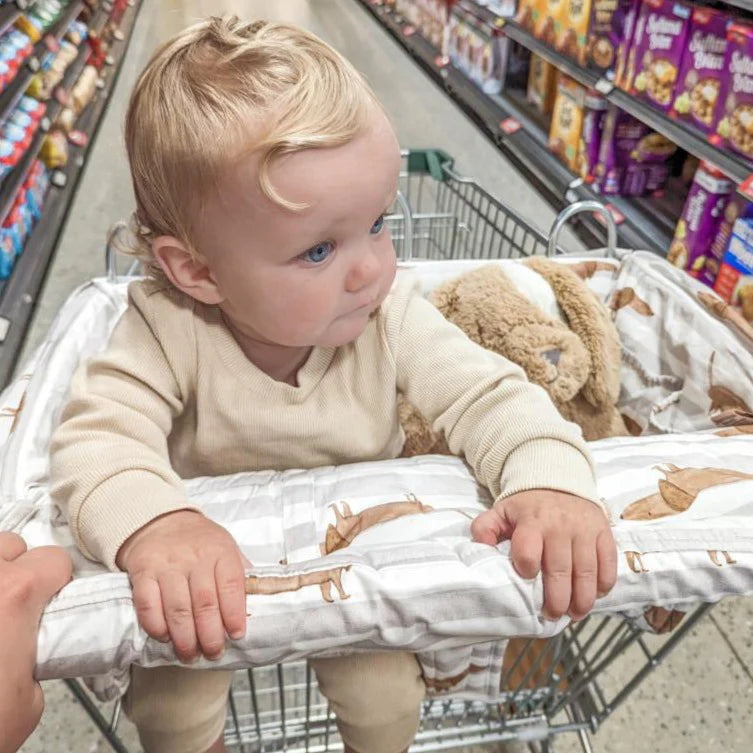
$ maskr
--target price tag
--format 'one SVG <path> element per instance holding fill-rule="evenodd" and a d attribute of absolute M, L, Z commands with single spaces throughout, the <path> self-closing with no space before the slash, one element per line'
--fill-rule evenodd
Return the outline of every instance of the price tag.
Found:
<path fill-rule="evenodd" d="M 751 201 L 753 201 L 753 174 L 750 174 L 738 187 L 738 191 Z"/>
<path fill-rule="evenodd" d="M 40 68 L 40 62 L 35 56 L 31 56 L 28 61 L 28 66 L 31 71 L 36 73 Z"/>
<path fill-rule="evenodd" d="M 58 41 L 55 37 L 51 35 L 44 36 L 44 42 L 45 46 L 49 51 L 53 53 L 57 53 L 60 49 L 60 45 Z"/>
<path fill-rule="evenodd" d="M 28 0 L 16 0 L 16 4 L 18 8 L 22 11 L 26 10 L 28 6 Z"/>
<path fill-rule="evenodd" d="M 76 146 L 83 147 L 88 143 L 88 138 L 87 134 L 80 130 L 74 130 L 69 133 L 68 138 L 70 142 Z"/>
<path fill-rule="evenodd" d="M 439 68 L 443 68 L 449 65 L 450 61 L 449 57 L 440 55 L 435 58 L 435 65 Z"/>
<path fill-rule="evenodd" d="M 621 224 L 626 220 L 623 214 L 611 204 L 606 204 L 605 207 L 609 212 L 612 216 L 617 226 Z M 605 221 L 601 215 L 594 213 L 594 217 L 603 225 L 606 225 Z"/>
<path fill-rule="evenodd" d="M 0 317 L 0 343 L 4 342 L 8 334 L 10 327 L 11 321 L 5 317 Z"/>
<path fill-rule="evenodd" d="M 50 118 L 46 116 L 42 118 L 40 122 L 40 126 L 41 130 L 45 132 L 49 131 L 51 124 Z"/>
<path fill-rule="evenodd" d="M 584 182 L 582 178 L 579 177 L 572 180 L 569 184 L 565 193 L 565 200 L 569 203 L 574 203 L 580 199 L 579 193 L 578 195 L 577 190 Z"/>
<path fill-rule="evenodd" d="M 416 33 L 416 29 L 414 26 L 410 25 L 406 25 L 402 27 L 402 32 L 404 36 L 409 37 Z"/>
<path fill-rule="evenodd" d="M 506 23 L 506 19 L 502 17 L 497 17 L 494 22 L 494 26 L 499 29 L 503 28 L 504 27 Z"/>
<path fill-rule="evenodd" d="M 601 78 L 595 83 L 594 88 L 602 94 L 606 96 L 614 89 L 614 83 L 610 81 L 605 78 Z"/>
<path fill-rule="evenodd" d="M 501 121 L 499 125 L 500 128 L 505 134 L 509 136 L 517 132 L 522 128 L 522 124 L 513 117 L 508 117 Z"/>

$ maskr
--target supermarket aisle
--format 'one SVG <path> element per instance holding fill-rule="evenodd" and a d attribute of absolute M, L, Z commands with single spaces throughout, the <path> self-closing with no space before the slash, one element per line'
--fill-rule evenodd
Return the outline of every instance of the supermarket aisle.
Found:
<path fill-rule="evenodd" d="M 343 52 L 364 72 L 393 116 L 402 143 L 407 146 L 441 146 L 454 155 L 460 170 L 478 181 L 540 227 L 548 227 L 554 214 L 505 162 L 498 152 L 354 0 L 145 0 L 120 78 L 81 183 L 30 329 L 23 357 L 41 340 L 58 308 L 76 285 L 103 272 L 103 243 L 108 226 L 132 210 L 132 198 L 122 145 L 122 121 L 129 91 L 152 49 L 169 35 L 203 15 L 223 11 L 297 22 L 319 34 Z M 705 619 L 660 670 L 644 684 L 634 699 L 596 737 L 597 748 L 619 753 L 636 750 L 636 739 L 644 739 L 648 729 L 655 737 L 639 749 L 675 748 L 680 737 L 683 751 L 707 751 L 722 742 L 725 750 L 741 753 L 749 749 L 753 687 L 749 667 L 753 666 L 753 656 L 748 639 L 753 611 L 748 603 L 727 602 L 711 620 Z M 47 684 L 47 709 L 42 725 L 22 750 L 26 753 L 110 750 L 61 682 Z M 132 728 L 126 724 L 123 735 L 131 753 L 139 751 Z M 576 751 L 576 740 L 572 737 L 557 744 L 557 751 Z M 701 709 L 708 709 L 707 719 L 698 719 Z"/>
<path fill-rule="evenodd" d="M 27 338 L 24 356 L 39 342 L 68 293 L 80 283 L 103 272 L 103 242 L 109 226 L 132 210 L 132 197 L 122 141 L 122 123 L 129 93 L 138 74 L 157 44 L 183 27 L 208 14 L 223 12 L 300 23 L 323 37 L 354 62 L 367 77 L 393 117 L 401 143 L 407 146 L 440 146 L 455 156 L 457 167 L 543 229 L 550 225 L 554 214 L 457 107 L 437 88 L 397 45 L 354 0 L 221 0 L 145 0 L 118 83 L 81 183 Z"/>

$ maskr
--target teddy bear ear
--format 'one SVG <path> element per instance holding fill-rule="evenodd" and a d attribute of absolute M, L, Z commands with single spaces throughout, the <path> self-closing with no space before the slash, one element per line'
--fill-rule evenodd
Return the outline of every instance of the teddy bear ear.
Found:
<path fill-rule="evenodd" d="M 583 280 L 564 264 L 547 259 L 533 257 L 525 262 L 546 279 L 552 288 L 558 303 L 567 318 L 569 328 L 579 337 L 589 354 L 591 365 L 590 373 L 581 391 L 582 396 L 594 407 L 599 408 L 606 404 L 614 404 L 619 397 L 620 380 L 621 347 L 617 331 L 606 308 L 591 291 Z"/>

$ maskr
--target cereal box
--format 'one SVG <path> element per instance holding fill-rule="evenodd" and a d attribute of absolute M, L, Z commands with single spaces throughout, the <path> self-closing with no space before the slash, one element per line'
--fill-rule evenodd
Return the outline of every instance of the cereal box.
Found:
<path fill-rule="evenodd" d="M 690 26 L 690 9 L 688 5 L 670 0 L 644 0 L 636 24 L 631 52 L 634 56 L 636 74 L 629 91 L 637 96 L 645 98 L 660 109 L 669 110 L 674 99 L 675 88 Z"/>
<path fill-rule="evenodd" d="M 733 186 L 730 180 L 714 167 L 702 162 L 697 171 L 668 252 L 668 260 L 677 266 L 687 270 L 693 277 L 700 279 L 708 284 L 713 284 L 718 268 L 717 262 L 709 257 L 712 243 L 717 234 Z"/>
<path fill-rule="evenodd" d="M 562 24 L 567 8 L 567 0 L 546 0 L 540 3 L 540 7 L 539 15 L 534 27 L 534 35 L 544 43 L 553 48 L 555 47 L 557 39 L 561 33 Z"/>
<path fill-rule="evenodd" d="M 735 222 L 740 218 L 753 218 L 753 204 L 738 193 L 733 192 L 727 203 L 715 237 L 712 242 L 709 254 L 710 259 L 714 259 L 719 267 L 728 246 Z"/>
<path fill-rule="evenodd" d="M 566 6 L 561 21 L 561 27 L 556 42 L 557 49 L 564 54 L 574 59 L 581 65 L 585 65 L 587 60 L 589 23 L 592 0 L 565 0 Z"/>
<path fill-rule="evenodd" d="M 558 156 L 565 165 L 575 172 L 578 167 L 578 151 L 584 112 L 585 88 L 567 76 L 561 75 L 558 82 L 556 99 L 554 104 L 548 144 L 551 151 Z"/>
<path fill-rule="evenodd" d="M 605 195 L 641 196 L 657 190 L 663 186 L 669 174 L 668 160 L 675 154 L 677 147 L 662 135 L 654 132 L 645 124 L 610 104 L 605 118 L 599 153 L 599 160 L 594 172 L 596 187 Z"/>
<path fill-rule="evenodd" d="M 708 8 L 696 7 L 692 11 L 688 43 L 681 66 L 674 101 L 669 115 L 682 120 L 689 121 L 705 133 L 716 131 L 718 111 L 717 105 L 724 75 L 723 71 L 727 41 L 727 29 L 731 21 L 729 15 L 724 12 Z"/>
<path fill-rule="evenodd" d="M 530 32 L 533 32 L 539 19 L 542 10 L 547 3 L 543 0 L 519 0 L 517 12 L 515 18 L 516 22 L 523 28 Z"/>
<path fill-rule="evenodd" d="M 598 162 L 599 152 L 607 106 L 607 100 L 592 90 L 587 90 L 583 104 L 585 105 L 583 123 L 579 144 L 578 167 L 580 176 L 588 183 L 593 182 L 595 170 Z"/>
<path fill-rule="evenodd" d="M 614 40 L 616 40 L 616 58 L 614 66 L 614 79 L 615 85 L 627 90 L 630 86 L 634 77 L 635 67 L 635 55 L 628 55 L 632 47 L 635 26 L 641 7 L 641 0 L 630 0 L 622 5 L 623 13 L 615 14 L 615 21 L 609 41 L 610 47 L 604 47 L 605 50 L 615 48 Z M 594 46 L 598 43 L 592 25 L 592 34 L 594 34 Z"/>
<path fill-rule="evenodd" d="M 720 94 L 717 131 L 724 140 L 723 145 L 749 159 L 753 159 L 753 27 L 733 22 L 728 29 L 724 69 L 726 74 L 723 90 Z"/>
<path fill-rule="evenodd" d="M 548 62 L 536 55 L 532 55 L 531 58 L 527 91 L 527 98 L 540 112 L 547 114 L 551 112 L 553 107 L 556 91 L 558 75 L 558 70 Z"/>
<path fill-rule="evenodd" d="M 753 219 L 739 218 L 735 223 L 728 247 L 723 258 L 715 284 L 714 289 L 725 301 L 741 307 L 743 314 L 749 321 L 753 320 Z"/>
<path fill-rule="evenodd" d="M 585 64 L 611 78 L 616 65 L 619 47 L 627 31 L 627 17 L 633 5 L 639 5 L 640 0 L 591 0 L 588 28 L 587 34 L 588 38 Z"/>

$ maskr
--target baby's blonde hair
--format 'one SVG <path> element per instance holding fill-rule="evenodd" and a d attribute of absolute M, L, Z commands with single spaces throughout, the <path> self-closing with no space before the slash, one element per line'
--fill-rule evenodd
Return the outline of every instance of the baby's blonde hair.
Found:
<path fill-rule="evenodd" d="M 311 148 L 334 147 L 349 142 L 364 129 L 378 101 L 364 79 L 347 60 L 313 34 L 292 25 L 259 21 L 247 24 L 235 17 L 212 17 L 182 31 L 156 51 L 135 85 L 126 115 L 125 137 L 137 207 L 130 226 L 135 239 L 115 245 L 137 256 L 154 272 L 157 266 L 151 251 L 151 240 L 160 235 L 174 235 L 199 257 L 194 240 L 203 205 L 223 173 L 243 154 L 254 152 L 260 155 L 258 181 L 262 193 L 279 205 L 294 210 L 299 207 L 278 194 L 269 178 L 269 164 L 279 156 Z"/>

